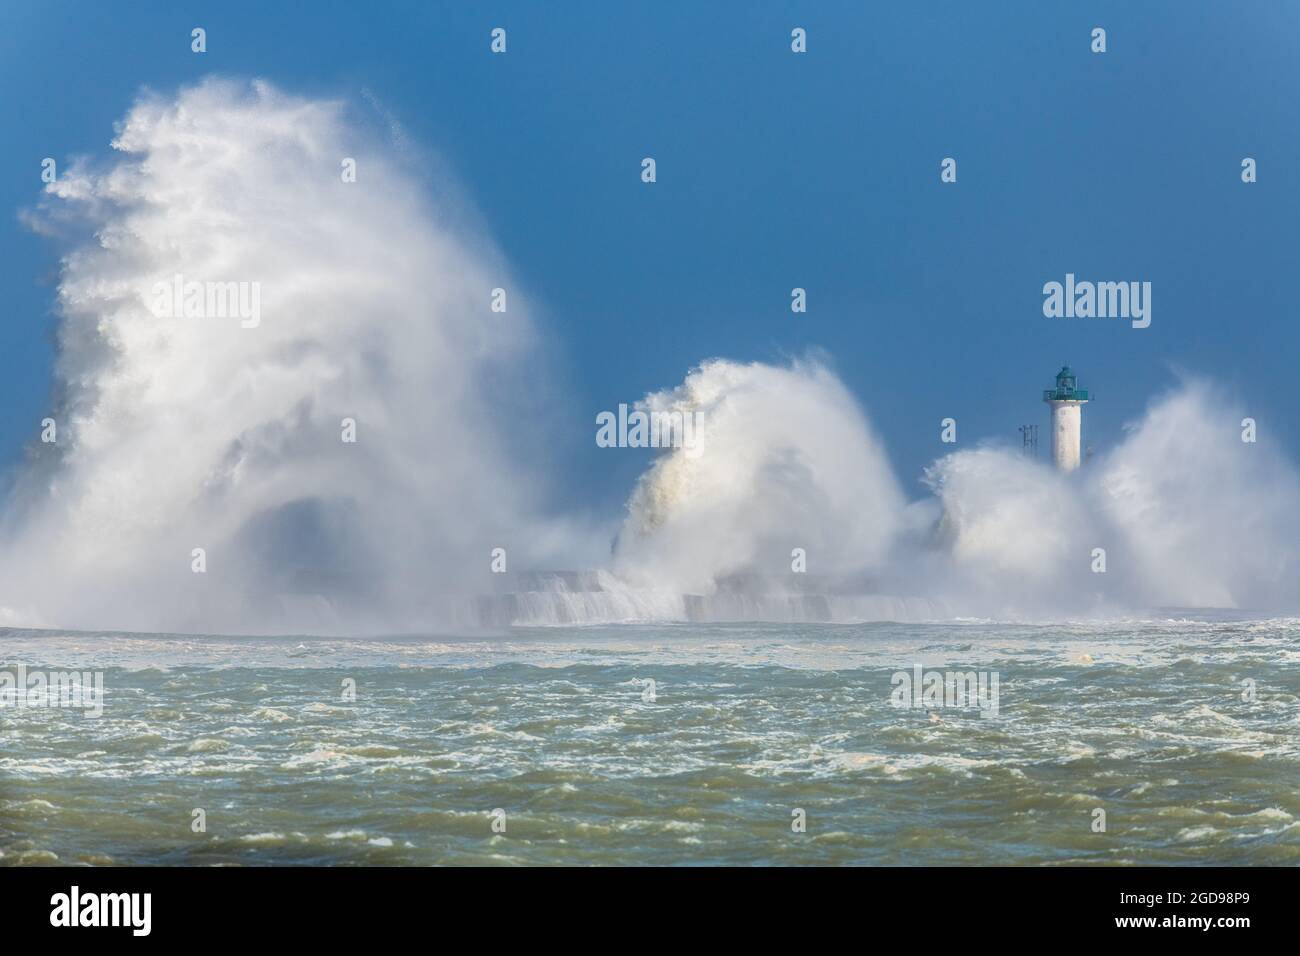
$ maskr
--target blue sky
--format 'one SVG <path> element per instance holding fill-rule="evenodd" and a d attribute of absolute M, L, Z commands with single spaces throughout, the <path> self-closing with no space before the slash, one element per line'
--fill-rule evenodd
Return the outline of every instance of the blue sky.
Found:
<path fill-rule="evenodd" d="M 992 4 L 696 3 L 53 3 L 0 10 L 0 137 L 0 248 L 8 297 L 0 331 L 0 462 L 15 462 L 49 407 L 57 252 L 17 220 L 38 195 L 41 158 L 106 153 L 113 129 L 143 85 L 166 91 L 210 73 L 266 77 L 291 92 L 360 98 L 368 90 L 421 142 L 447 160 L 510 263 L 567 368 L 576 453 L 557 465 L 572 499 L 616 508 L 646 461 L 633 455 L 604 456 L 592 440 L 595 413 L 676 383 L 704 357 L 774 361 L 822 348 L 872 417 L 911 493 L 922 467 L 942 452 L 939 420 L 955 416 L 961 444 L 996 438 L 1018 443 L 1018 424 L 1048 422 L 1039 394 L 1065 359 L 1097 397 L 1085 412 L 1085 441 L 1103 450 L 1180 369 L 1211 376 L 1240 397 L 1261 426 L 1300 458 L 1294 379 L 1300 335 L 1293 312 L 1300 147 L 1300 6 L 1293 3 Z M 1041 285 L 1065 276 L 1153 283 L 1153 325 L 1140 331 L 1121 321 L 1044 318 Z M 938 165 L 947 155 L 958 159 L 958 183 L 941 184 Z M 656 157 L 659 182 L 647 187 L 639 178 L 641 157 Z M 489 54 L 489 30 L 508 29 L 508 55 Z M 206 27 L 209 53 L 190 53 L 189 30 Z M 792 27 L 807 28 L 809 53 L 790 53 Z M 808 289 L 808 313 L 790 313 L 790 289 Z M 1242 157 L 1257 158 L 1259 183 L 1240 182 Z M 1092 27 L 1108 30 L 1108 53 L 1090 52 Z"/>

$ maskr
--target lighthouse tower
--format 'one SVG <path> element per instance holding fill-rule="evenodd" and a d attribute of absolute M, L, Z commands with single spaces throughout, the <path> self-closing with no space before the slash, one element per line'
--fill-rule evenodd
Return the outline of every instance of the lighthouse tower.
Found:
<path fill-rule="evenodd" d="M 1066 364 L 1057 375 L 1055 388 L 1043 391 L 1043 399 L 1051 408 L 1052 421 L 1051 428 L 1053 462 L 1058 470 L 1068 472 L 1078 468 L 1080 461 L 1081 433 L 1081 406 L 1089 401 L 1089 391 L 1076 388 L 1076 376 Z"/>

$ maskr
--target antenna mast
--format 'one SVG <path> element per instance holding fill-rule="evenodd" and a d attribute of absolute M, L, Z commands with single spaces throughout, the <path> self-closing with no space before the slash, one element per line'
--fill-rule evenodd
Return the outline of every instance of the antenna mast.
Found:
<path fill-rule="evenodd" d="M 1019 430 L 1022 436 L 1022 454 L 1026 457 L 1037 458 L 1038 440 L 1038 425 L 1034 424 L 1019 426 Z"/>

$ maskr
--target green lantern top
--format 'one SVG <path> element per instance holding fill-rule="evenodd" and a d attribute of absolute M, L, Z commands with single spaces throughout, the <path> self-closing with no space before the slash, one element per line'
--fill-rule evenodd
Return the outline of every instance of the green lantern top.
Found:
<path fill-rule="evenodd" d="M 1043 397 L 1044 402 L 1066 401 L 1089 402 L 1089 394 L 1087 390 L 1076 388 L 1077 381 L 1074 373 L 1067 364 L 1056 374 L 1056 385 L 1054 389 L 1044 390 Z"/>

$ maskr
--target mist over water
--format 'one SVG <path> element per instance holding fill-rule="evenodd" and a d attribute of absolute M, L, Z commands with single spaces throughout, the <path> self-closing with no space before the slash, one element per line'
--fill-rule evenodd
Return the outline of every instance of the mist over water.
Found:
<path fill-rule="evenodd" d="M 1241 421 L 1249 413 L 1203 381 L 1192 381 L 1153 404 L 1142 420 L 1130 429 L 1128 439 L 1104 459 L 1090 498 L 1104 518 L 1130 573 L 1132 593 L 1152 603 L 1294 609 L 1300 602 L 1300 476 L 1265 432 L 1254 445 L 1241 441 Z"/>
<path fill-rule="evenodd" d="M 351 114 L 344 103 L 291 97 L 266 84 L 211 80 L 171 97 L 145 95 L 119 124 L 113 161 L 75 166 L 50 185 L 30 221 L 66 248 L 58 293 L 57 444 L 36 444 L 5 508 L 0 540 L 0 624 L 130 630 L 341 633 L 634 620 L 834 620 L 1120 616 L 1168 605 L 1293 609 L 1300 603 L 1300 479 L 1262 427 L 1258 444 L 1241 442 L 1241 411 L 1206 382 L 1189 380 L 1138 416 L 1124 440 L 1068 476 L 997 445 L 962 448 L 927 469 L 931 497 L 909 503 L 867 413 L 816 355 L 782 366 L 711 359 L 641 404 L 646 411 L 699 413 L 698 447 L 664 450 L 632 490 L 617 538 L 541 504 L 553 474 L 517 410 L 550 408 L 539 336 L 520 295 L 502 313 L 489 310 L 491 289 L 512 287 L 506 265 L 462 215 L 453 189 L 409 174 L 424 159 Z M 155 289 L 175 281 L 258 283 L 261 316 L 252 328 L 238 316 L 160 317 Z M 507 547 L 510 574 L 489 574 L 490 553 Z M 357 159 L 358 182 L 341 181 L 342 158 Z M 1093 548 L 1106 549 L 1106 574 L 1093 573 Z M 206 573 L 192 573 L 193 548 L 205 549 Z M 342 442 L 343 419 L 356 421 L 356 443 Z M 590 428 L 583 413 L 565 427 Z"/>

